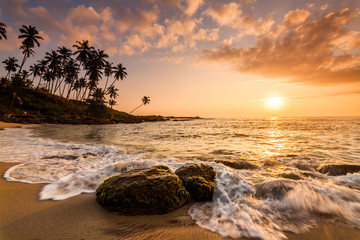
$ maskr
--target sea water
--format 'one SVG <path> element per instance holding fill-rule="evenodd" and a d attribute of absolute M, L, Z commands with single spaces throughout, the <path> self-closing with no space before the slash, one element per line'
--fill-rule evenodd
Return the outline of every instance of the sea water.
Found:
<path fill-rule="evenodd" d="M 165 165 L 174 171 L 181 166 L 196 163 L 205 163 L 211 165 L 217 172 L 213 202 L 193 204 L 188 213 L 199 226 L 224 236 L 234 238 L 243 237 L 263 239 L 285 239 L 284 231 L 303 233 L 313 227 L 321 218 L 360 229 L 360 174 L 356 173 L 339 176 L 330 176 L 320 173 L 316 170 L 319 166 L 327 164 L 360 164 L 360 118 L 272 118 L 270 119 L 204 119 L 189 121 L 173 121 L 137 124 L 97 125 L 50 125 L 28 126 L 18 129 L 6 129 L 0 132 L 0 161 L 20 163 L 7 171 L 4 176 L 9 181 L 47 184 L 39 194 L 40 200 L 52 199 L 61 200 L 85 193 L 92 193 L 102 181 L 108 177 L 128 170 L 156 165 Z M 215 162 L 218 160 L 247 161 L 258 168 L 237 170 Z"/>

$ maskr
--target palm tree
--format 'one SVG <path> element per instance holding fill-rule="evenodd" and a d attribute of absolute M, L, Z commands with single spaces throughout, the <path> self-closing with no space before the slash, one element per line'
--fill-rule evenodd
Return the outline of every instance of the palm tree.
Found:
<path fill-rule="evenodd" d="M 25 39 L 22 41 L 22 45 L 19 49 L 23 49 L 24 58 L 20 67 L 19 72 L 19 74 L 27 58 L 34 54 L 34 51 L 31 49 L 35 47 L 35 43 L 40 48 L 40 44 L 38 40 L 43 40 L 43 39 L 39 34 L 38 30 L 34 26 L 28 25 L 30 26 L 23 25 L 19 30 L 21 34 L 21 35 L 17 37 L 20 39 Z"/>
<path fill-rule="evenodd" d="M 137 107 L 128 114 L 130 114 L 142 106 L 150 103 L 150 97 L 148 96 L 144 96 L 142 99 L 142 104 Z"/>
<path fill-rule="evenodd" d="M 0 40 L 3 38 L 7 39 L 6 30 L 6 25 L 4 23 L 0 22 Z"/>
<path fill-rule="evenodd" d="M 47 63 L 50 70 L 51 68 L 51 73 L 53 74 L 51 87 L 51 91 L 50 92 L 54 95 L 58 87 L 59 82 L 59 78 L 61 75 L 61 57 L 58 53 L 57 51 L 53 50 L 52 49 L 50 53 L 48 52 L 45 53 L 45 59 L 46 65 Z M 55 79 L 56 79 L 56 83 L 55 84 Z"/>
<path fill-rule="evenodd" d="M 109 93 L 110 98 L 115 99 L 116 99 L 116 98 L 118 95 L 117 91 L 120 90 L 114 87 L 116 86 L 110 86 L 107 90 L 108 95 Z"/>
<path fill-rule="evenodd" d="M 33 77 L 32 81 L 34 81 L 34 79 L 36 76 L 40 76 L 40 65 L 36 63 L 34 63 L 34 64 L 30 66 L 29 70 L 31 74 Z"/>
<path fill-rule="evenodd" d="M 112 110 L 113 107 L 116 103 L 117 102 L 113 99 L 110 99 L 108 102 L 109 105 Z"/>
<path fill-rule="evenodd" d="M 40 71 L 39 78 L 40 76 L 39 81 L 37 86 L 37 90 L 39 88 L 41 81 L 43 77 L 43 75 L 46 69 L 46 64 L 47 66 L 46 60 L 40 60 L 42 61 L 38 61 L 39 73 Z"/>
<path fill-rule="evenodd" d="M 111 85 L 111 86 L 114 85 L 115 81 L 119 80 L 119 79 L 123 80 L 127 75 L 126 69 L 121 63 L 117 65 L 114 69 L 115 76 L 114 74 L 115 79 Z"/>
<path fill-rule="evenodd" d="M 77 60 L 84 66 L 86 66 L 91 54 L 91 50 L 92 52 L 94 48 L 91 46 L 89 46 L 89 41 L 87 40 L 82 40 L 82 42 L 78 41 L 76 41 L 77 45 L 74 45 L 72 46 L 78 50 L 74 52 L 74 55 L 77 55 L 76 60 Z"/>
<path fill-rule="evenodd" d="M 112 66 L 113 63 L 107 62 L 106 63 L 104 67 L 104 74 L 107 78 L 106 83 L 104 89 L 107 89 L 108 80 L 109 78 L 114 72 L 115 67 Z"/>
<path fill-rule="evenodd" d="M 2 63 L 6 64 L 5 65 L 5 69 L 8 73 L 7 72 L 6 78 L 10 78 L 10 73 L 12 72 L 16 72 L 16 71 L 19 66 L 17 63 L 19 61 L 14 57 L 9 57 L 9 58 L 3 61 Z"/>

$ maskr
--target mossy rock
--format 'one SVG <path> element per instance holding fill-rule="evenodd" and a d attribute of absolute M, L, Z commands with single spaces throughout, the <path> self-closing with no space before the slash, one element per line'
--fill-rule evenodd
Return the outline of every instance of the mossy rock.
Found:
<path fill-rule="evenodd" d="M 328 165 L 322 166 L 317 169 L 320 173 L 325 174 L 331 175 L 332 176 L 345 175 L 348 173 L 360 172 L 360 165 L 352 165 L 340 164 L 338 165 L 334 164 L 330 164 L 332 165 Z"/>
<path fill-rule="evenodd" d="M 183 182 L 186 189 L 190 194 L 192 198 L 196 201 L 211 201 L 213 197 L 214 193 L 214 186 L 213 182 L 216 176 L 216 172 L 211 166 L 204 164 L 194 164 L 192 165 L 184 166 L 180 168 L 175 172 Z"/>
<path fill-rule="evenodd" d="M 178 176 L 173 173 L 168 167 L 164 166 L 153 166 L 155 167 L 137 169 L 114 176 L 107 179 L 99 186 L 96 192 L 96 199 L 101 205 L 110 210 L 119 212 L 126 215 L 149 214 L 162 214 L 170 212 L 180 208 L 188 202 L 190 195 L 184 187 Z"/>

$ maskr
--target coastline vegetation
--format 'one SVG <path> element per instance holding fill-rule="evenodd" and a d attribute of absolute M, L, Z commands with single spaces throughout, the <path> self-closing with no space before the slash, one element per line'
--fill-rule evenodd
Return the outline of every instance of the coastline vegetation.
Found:
<path fill-rule="evenodd" d="M 74 50 L 62 46 L 46 52 L 44 58 L 30 65 L 29 69 L 23 69 L 25 64 L 35 53 L 35 47 L 39 47 L 42 39 L 36 27 L 23 25 L 19 30 L 21 34 L 17 37 L 22 40 L 20 48 L 23 56 L 21 63 L 14 57 L 9 57 L 2 61 L 7 75 L 0 77 L 0 117 L 7 121 L 39 123 L 37 122 L 84 123 L 140 122 L 150 120 L 163 120 L 163 117 L 138 117 L 114 110 L 113 107 L 116 103 L 116 99 L 119 95 L 118 90 L 114 85 L 116 81 L 123 80 L 127 77 L 127 72 L 122 63 L 115 64 L 109 61 L 109 56 L 102 50 L 90 45 L 88 40 L 77 41 L 73 46 Z M 5 23 L 0 23 L 0 39 L 7 39 Z M 144 96 L 142 100 L 144 105 L 149 104 L 151 98 Z M 106 81 L 103 87 L 100 86 L 100 81 L 106 76 Z M 115 78 L 109 85 L 109 77 Z"/>

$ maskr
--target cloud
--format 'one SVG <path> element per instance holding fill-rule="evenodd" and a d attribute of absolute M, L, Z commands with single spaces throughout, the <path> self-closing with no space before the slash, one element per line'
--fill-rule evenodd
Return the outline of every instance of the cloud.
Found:
<path fill-rule="evenodd" d="M 292 11 L 285 15 L 282 24 L 268 35 L 260 36 L 257 40 L 255 46 L 244 48 L 237 48 L 226 45 L 216 49 L 205 49 L 202 58 L 211 61 L 220 61 L 227 62 L 235 66 L 236 71 L 261 75 L 267 77 L 272 77 L 276 78 L 280 77 L 289 79 L 290 81 L 310 83 L 311 84 L 338 84 L 355 82 L 360 84 L 360 55 L 350 51 L 342 51 L 341 48 L 347 47 L 348 50 L 352 47 L 359 46 L 359 41 L 360 33 L 355 31 L 351 31 L 345 28 L 346 24 L 359 15 L 360 13 L 346 8 L 338 12 L 333 12 L 317 19 L 310 19 L 307 12 L 300 10 Z M 282 28 L 286 29 L 282 35 L 276 34 Z"/>
<path fill-rule="evenodd" d="M 254 35 L 256 36 L 268 33 L 275 22 L 270 15 L 265 18 L 266 19 L 260 18 L 255 19 L 252 15 L 244 15 L 242 10 L 241 5 L 235 2 L 231 2 L 229 3 L 221 4 L 217 4 L 213 7 L 204 12 L 205 15 L 209 16 L 220 26 L 229 26 L 240 31 L 238 37 L 240 38 L 246 35 Z M 250 3 L 245 2 L 245 5 Z"/>
<path fill-rule="evenodd" d="M 188 16 L 190 17 L 195 14 L 198 9 L 202 4 L 203 6 L 204 0 L 187 0 L 185 1 L 187 6 L 184 10 L 184 13 Z"/>

